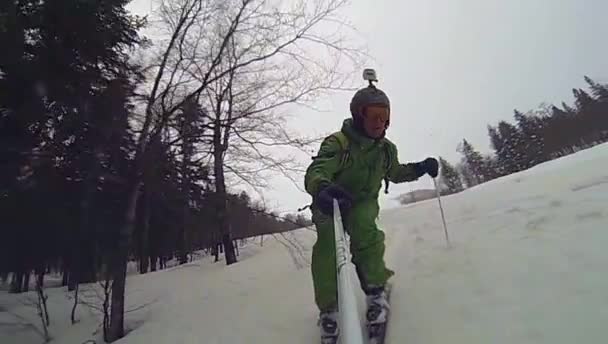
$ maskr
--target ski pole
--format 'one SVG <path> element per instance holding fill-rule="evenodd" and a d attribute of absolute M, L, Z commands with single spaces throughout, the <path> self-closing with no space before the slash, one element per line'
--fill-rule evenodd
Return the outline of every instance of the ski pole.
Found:
<path fill-rule="evenodd" d="M 334 215 L 334 234 L 336 245 L 336 257 L 338 296 L 338 313 L 341 332 L 341 338 L 340 342 L 344 344 L 364 344 L 362 328 L 360 326 L 359 317 L 356 299 L 355 287 L 350 277 L 355 274 L 354 266 L 348 263 L 351 256 L 344 229 L 338 201 L 334 198 L 333 203 Z"/>
<path fill-rule="evenodd" d="M 438 201 L 442 219 L 445 234 L 447 246 L 449 247 L 451 246 L 450 244 L 447 227 L 446 223 L 443 209 L 441 201 L 440 192 L 435 178 L 432 178 L 435 188 Z"/>

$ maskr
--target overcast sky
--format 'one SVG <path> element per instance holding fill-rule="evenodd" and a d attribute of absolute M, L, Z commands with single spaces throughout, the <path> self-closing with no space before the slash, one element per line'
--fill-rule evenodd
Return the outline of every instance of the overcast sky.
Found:
<path fill-rule="evenodd" d="M 371 66 L 377 70 L 380 81 L 378 86 L 388 94 L 392 103 L 391 125 L 387 136 L 398 146 L 400 160 L 404 162 L 424 159 L 428 156 L 442 156 L 454 163 L 460 158 L 455 147 L 464 137 L 483 152 L 490 152 L 486 126 L 501 120 L 512 120 L 513 109 L 525 111 L 535 108 L 542 102 L 559 104 L 563 101 L 572 102 L 571 88 L 586 86 L 582 77 L 586 75 L 598 81 L 608 82 L 608 20 L 608 0 L 427 0 L 423 1 L 399 0 L 354 0 L 344 13 L 362 34 L 375 60 Z M 343 119 L 349 116 L 349 102 L 352 94 L 341 93 L 331 97 L 329 104 L 323 103 L 328 112 L 318 113 L 303 109 L 299 119 L 292 124 L 302 133 L 320 133 L 338 130 Z M 282 177 L 274 180 L 275 190 L 269 190 L 266 196 L 272 206 L 291 211 L 310 202 L 310 197 L 298 190 Z M 381 205 L 387 207 L 396 205 L 391 199 L 411 189 L 432 187 L 430 179 L 426 177 L 419 182 L 391 186 L 391 194 L 381 197 Z M 128 7 L 139 14 L 149 12 L 152 0 L 136 0 Z"/>

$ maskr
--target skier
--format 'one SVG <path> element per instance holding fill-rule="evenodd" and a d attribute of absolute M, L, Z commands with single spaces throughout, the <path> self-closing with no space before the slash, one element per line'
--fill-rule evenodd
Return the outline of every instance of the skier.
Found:
<path fill-rule="evenodd" d="M 428 173 L 434 179 L 438 173 L 438 161 L 431 157 L 419 162 L 404 164 L 399 163 L 396 146 L 385 137 L 390 121 L 390 104 L 388 96 L 372 83 L 378 80 L 372 70 L 372 78 L 367 78 L 369 86 L 357 91 L 350 104 L 351 117 L 344 120 L 341 130 L 325 138 L 305 175 L 305 189 L 312 197 L 312 218 L 317 230 L 317 241 L 313 247 L 311 268 L 316 304 L 320 312 L 319 323 L 323 343 L 336 343 L 339 333 L 337 318 L 337 290 L 335 244 L 333 224 L 333 198 L 339 202 L 345 229 L 350 236 L 352 257 L 362 289 L 366 295 L 368 325 L 386 322 L 389 309 L 385 287 L 388 280 L 395 273 L 386 267 L 383 256 L 385 251 L 384 234 L 375 223 L 379 213 L 379 191 L 384 179 L 388 193 L 388 182 L 399 183 L 413 181 Z"/>

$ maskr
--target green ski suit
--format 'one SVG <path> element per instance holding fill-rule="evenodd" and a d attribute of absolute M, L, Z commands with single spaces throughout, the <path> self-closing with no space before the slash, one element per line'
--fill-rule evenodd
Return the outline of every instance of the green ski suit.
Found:
<path fill-rule="evenodd" d="M 316 303 L 320 311 L 337 309 L 337 290 L 335 244 L 333 218 L 322 213 L 315 205 L 315 197 L 323 184 L 332 183 L 340 185 L 352 195 L 353 199 L 352 209 L 342 218 L 345 228 L 351 239 L 351 250 L 361 286 L 364 291 L 371 287 L 384 285 L 394 272 L 387 268 L 384 261 L 385 239 L 384 233 L 377 228 L 376 221 L 379 213 L 378 196 L 384 179 L 394 183 L 413 181 L 418 178 L 412 164 L 399 164 L 396 146 L 386 138 L 373 140 L 357 132 L 353 125 L 353 119 L 344 120 L 341 132 L 332 134 L 323 141 L 317 155 L 307 170 L 305 177 L 305 189 L 313 196 L 312 211 L 312 218 L 317 230 L 317 240 L 312 251 L 312 274 Z"/>

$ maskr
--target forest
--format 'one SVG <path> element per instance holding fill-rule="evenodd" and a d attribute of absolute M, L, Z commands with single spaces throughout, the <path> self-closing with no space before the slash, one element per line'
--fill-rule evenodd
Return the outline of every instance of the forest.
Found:
<path fill-rule="evenodd" d="M 287 127 L 288 113 L 345 86 L 352 75 L 340 71 L 360 62 L 364 51 L 344 41 L 340 30 L 331 35 L 319 34 L 329 26 L 341 27 L 337 13 L 346 1 L 292 1 L 279 10 L 264 0 L 162 0 L 150 17 L 140 17 L 126 10 L 129 0 L 87 1 L 47 1 L 15 0 L 0 3 L 0 35 L 3 46 L 0 67 L 0 277 L 10 280 L 10 292 L 21 293 L 35 284 L 41 305 L 44 301 L 44 277 L 49 272 L 63 274 L 63 284 L 76 291 L 79 284 L 102 281 L 105 295 L 103 328 L 105 341 L 112 342 L 124 336 L 126 265 L 135 262 L 141 273 L 162 269 L 170 258 L 183 265 L 198 251 L 206 252 L 229 265 L 238 262 L 238 243 L 249 238 L 310 226 L 310 220 L 302 214 L 280 214 L 271 210 L 259 196 L 273 172 L 295 180 L 304 170 L 290 152 L 305 151 L 320 139 L 302 136 Z M 283 148 L 286 154 L 269 154 L 274 148 Z"/>
<path fill-rule="evenodd" d="M 456 148 L 461 155 L 461 160 L 453 166 L 445 159 L 440 157 L 442 194 L 451 194 L 500 177 L 528 169 L 538 164 L 564 156 L 608 141 L 608 84 L 600 84 L 585 75 L 584 79 L 588 85 L 588 90 L 578 88 L 572 90 L 575 101 L 571 106 L 563 102 L 560 106 L 552 105 L 543 105 L 538 108 L 524 113 L 514 109 L 514 124 L 503 120 L 494 125 L 488 125 L 487 129 L 493 154 L 483 155 L 465 138 Z"/>

